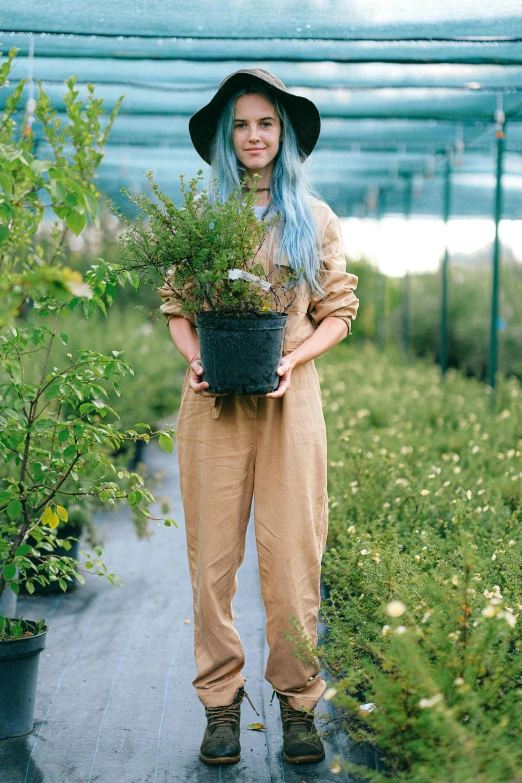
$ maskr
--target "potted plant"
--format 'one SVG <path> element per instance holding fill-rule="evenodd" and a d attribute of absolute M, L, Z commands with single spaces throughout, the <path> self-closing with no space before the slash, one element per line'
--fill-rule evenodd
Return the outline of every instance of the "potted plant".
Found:
<path fill-rule="evenodd" d="M 112 304 L 118 286 L 137 281 L 99 258 L 84 277 L 65 263 L 69 231 L 79 236 L 89 217 L 97 223 L 100 196 L 93 182 L 106 138 L 119 107 L 118 102 L 104 131 L 100 130 L 101 101 L 94 97 L 94 87 L 89 85 L 86 103 L 79 99 L 74 77 L 66 81 L 65 102 L 68 122 L 59 121 L 42 87 L 28 117 L 21 105 L 25 80 L 13 87 L 0 114 L 0 601 L 5 593 L 18 594 L 22 583 L 31 594 L 36 585 L 56 582 L 63 591 L 74 578 L 83 581 L 83 573 L 95 574 L 115 585 L 121 581 L 105 566 L 99 546 L 81 563 L 71 555 L 71 541 L 61 533 L 60 524 L 67 523 L 74 504 L 90 500 L 114 506 L 121 500 L 127 502 L 136 516 L 147 521 L 155 518 L 148 508 L 153 499 L 141 476 L 116 466 L 111 453 L 123 444 L 158 436 L 161 449 L 173 451 L 172 429 L 153 432 L 148 424 L 124 429 L 109 420 L 118 415 L 107 402 L 107 386 L 119 393 L 118 379 L 133 372 L 116 350 L 105 354 L 87 349 L 69 352 L 55 363 L 53 349 L 57 342 L 68 345 L 65 320 L 77 306 L 88 317 Z M 45 644 L 46 622 L 6 616 L 0 614 L 0 739 L 29 732 L 32 728 L 38 654 Z M 57 216 L 46 243 L 36 233 L 42 224 L 47 204 Z M 50 158 L 36 159 L 34 124 L 38 124 L 48 146 Z M 0 66 L 0 88 L 10 84 L 9 75 L 15 49 Z M 161 518 L 167 527 L 174 521 Z M 56 554 L 60 545 L 67 553 Z"/>
<path fill-rule="evenodd" d="M 39 653 L 44 649 L 47 629 L 43 620 L 38 623 L 21 619 L 11 620 L 0 615 L 0 694 L 0 740 L 25 734 L 31 731 L 33 726 L 34 704 L 39 658 Z"/>
<path fill-rule="evenodd" d="M 179 304 L 182 314 L 194 314 L 199 337 L 204 374 L 201 378 L 209 383 L 208 391 L 216 393 L 265 394 L 277 388 L 279 381 L 276 371 L 280 361 L 287 316 L 284 311 L 290 306 L 297 276 L 293 270 L 266 273 L 263 264 L 255 259 L 267 232 L 278 220 L 257 221 L 253 209 L 254 191 L 246 186 L 246 179 L 224 202 L 212 197 L 207 189 L 198 194 L 198 182 L 203 178 L 200 171 L 187 185 L 181 175 L 182 206 L 178 207 L 155 183 L 151 172 L 147 173 L 156 201 L 145 195 L 132 196 L 125 188 L 125 193 L 138 209 L 138 219 L 133 221 L 119 214 L 127 229 L 120 237 L 122 267 L 155 284 L 166 286 L 172 291 L 172 302 Z"/>

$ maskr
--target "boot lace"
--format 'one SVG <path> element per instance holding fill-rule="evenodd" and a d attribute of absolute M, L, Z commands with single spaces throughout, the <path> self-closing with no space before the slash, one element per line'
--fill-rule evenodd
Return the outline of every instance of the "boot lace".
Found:
<path fill-rule="evenodd" d="M 220 706 L 207 708 L 208 729 L 212 732 L 219 726 L 229 726 L 236 727 L 240 716 L 239 705 L 234 705 Z"/>
<path fill-rule="evenodd" d="M 218 726 L 229 726 L 236 727 L 240 719 L 240 706 L 245 696 L 258 716 L 260 716 L 245 690 L 241 689 L 240 693 L 241 697 L 238 702 L 223 706 L 209 707 L 206 708 L 206 713 L 209 731 L 213 732 Z"/>
<path fill-rule="evenodd" d="M 283 721 L 286 726 L 295 725 L 299 725 L 304 726 L 307 733 L 315 733 L 314 716 L 313 712 L 309 713 L 304 712 L 295 709 L 288 704 L 281 700 L 280 701 Z"/>

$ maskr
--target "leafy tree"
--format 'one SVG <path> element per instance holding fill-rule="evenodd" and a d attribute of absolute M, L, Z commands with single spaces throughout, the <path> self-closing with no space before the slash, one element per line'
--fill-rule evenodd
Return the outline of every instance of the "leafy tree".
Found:
<path fill-rule="evenodd" d="M 94 181 L 107 138 L 122 101 L 118 101 L 103 132 L 99 121 L 104 112 L 102 99 L 96 97 L 94 85 L 87 85 L 87 98 L 84 102 L 76 88 L 76 76 L 65 81 L 66 122 L 60 121 L 40 83 L 37 101 L 23 113 L 21 105 L 25 79 L 16 85 L 7 98 L 0 126 L 0 455 L 3 464 L 0 497 L 0 596 L 7 585 L 17 594 L 22 580 L 31 593 L 36 580 L 43 584 L 57 578 L 63 590 L 74 575 L 82 582 L 78 560 L 53 554 L 58 544 L 70 549 L 70 540 L 58 538 L 59 523 L 68 519 L 67 508 L 92 498 L 112 505 L 125 499 L 139 519 L 160 519 L 169 526 L 174 520 L 153 517 L 149 507 L 154 499 L 139 474 L 117 468 L 112 455 L 123 442 L 159 438 L 159 445 L 170 453 L 173 448 L 172 430 L 152 432 L 147 424 L 123 431 L 110 418 L 118 415 L 106 402 L 108 384 L 118 393 L 118 379 L 133 372 L 116 350 L 108 356 L 88 349 L 67 355 L 65 366 L 52 366 L 50 359 L 54 341 L 69 342 L 64 320 L 79 305 L 87 318 L 113 303 L 118 286 L 139 285 L 137 276 L 97 258 L 85 276 L 67 266 L 67 238 L 70 232 L 79 236 L 90 218 L 97 226 L 100 196 Z M 112 583 L 119 581 L 107 568 L 97 547 L 81 568 L 107 578 Z M 15 50 L 0 67 L 0 85 L 6 88 Z M 56 215 L 48 241 L 42 241 L 42 222 L 51 211 Z M 33 125 L 39 122 L 45 141 L 37 151 Z"/>

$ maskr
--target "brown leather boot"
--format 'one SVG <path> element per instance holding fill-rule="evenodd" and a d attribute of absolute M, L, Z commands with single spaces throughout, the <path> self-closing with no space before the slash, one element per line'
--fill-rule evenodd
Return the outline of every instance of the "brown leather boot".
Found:
<path fill-rule="evenodd" d="M 287 697 L 277 693 L 280 704 L 281 716 L 283 727 L 283 739 L 284 757 L 287 762 L 294 763 L 312 763 L 321 761 L 325 756 L 324 746 L 317 732 L 314 722 L 314 711 L 308 712 L 301 710 L 297 710 L 290 706 Z"/>
<path fill-rule="evenodd" d="M 231 764 L 240 761 L 240 706 L 245 695 L 244 689 L 240 688 L 234 700 L 230 705 L 205 708 L 205 713 L 208 721 L 201 746 L 199 757 L 202 761 L 208 764 Z"/>

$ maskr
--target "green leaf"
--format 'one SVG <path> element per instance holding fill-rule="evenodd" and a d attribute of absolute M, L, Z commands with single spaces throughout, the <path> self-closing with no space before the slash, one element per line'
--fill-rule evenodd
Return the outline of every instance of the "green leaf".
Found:
<path fill-rule="evenodd" d="M 170 436 L 165 434 L 161 434 L 159 438 L 159 445 L 162 450 L 169 453 L 172 453 L 174 448 L 174 441 Z"/>
<path fill-rule="evenodd" d="M 59 337 L 61 341 L 64 345 L 67 345 L 69 341 L 69 339 L 68 335 L 64 333 L 60 333 L 59 336 Z"/>
<path fill-rule="evenodd" d="M 76 456 L 77 452 L 75 444 L 71 444 L 64 450 L 63 455 L 67 458 Z"/>
<path fill-rule="evenodd" d="M 31 169 L 36 175 L 41 176 L 41 174 L 48 171 L 52 165 L 52 161 L 45 159 L 41 160 L 33 160 L 30 166 Z"/>
<path fill-rule="evenodd" d="M 15 551 L 15 555 L 18 556 L 24 556 L 31 552 L 32 548 L 30 545 L 26 544 L 21 544 Z"/>
<path fill-rule="evenodd" d="M 14 189 L 15 182 L 12 176 L 6 171 L 2 171 L 0 174 L 0 186 L 4 192 L 4 193 L 8 194 L 12 194 Z"/>
<path fill-rule="evenodd" d="M 90 216 L 93 218 L 98 214 L 99 208 L 99 203 L 97 199 L 89 192 L 84 192 L 84 197 L 86 208 Z"/>
<path fill-rule="evenodd" d="M 69 433 L 68 430 L 64 429 L 58 432 L 58 434 L 57 438 L 59 443 L 63 443 L 67 441 L 69 437 Z"/>
<path fill-rule="evenodd" d="M 16 577 L 16 566 L 12 563 L 10 563 L 5 566 L 3 570 L 3 574 L 6 580 L 10 580 Z"/>
<path fill-rule="evenodd" d="M 85 214 L 78 212 L 75 208 L 67 212 L 65 220 L 67 225 L 71 232 L 77 236 L 82 232 L 85 227 L 87 222 L 87 218 Z"/>
<path fill-rule="evenodd" d="M 0 224 L 0 243 L 1 243 L 9 236 L 10 232 L 9 228 L 7 226 Z"/>
<path fill-rule="evenodd" d="M 33 594 L 35 590 L 34 584 L 30 581 L 25 581 L 25 586 L 29 594 Z"/>
<path fill-rule="evenodd" d="M 22 503 L 18 500 L 12 500 L 8 505 L 6 510 L 9 517 L 14 520 L 22 513 Z"/>

